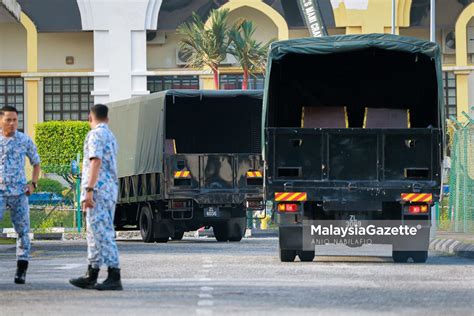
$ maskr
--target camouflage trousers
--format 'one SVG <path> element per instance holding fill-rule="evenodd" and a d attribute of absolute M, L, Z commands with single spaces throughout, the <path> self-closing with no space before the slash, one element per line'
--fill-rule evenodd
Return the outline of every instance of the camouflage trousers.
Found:
<path fill-rule="evenodd" d="M 19 237 L 17 237 L 16 252 L 17 260 L 23 260 L 28 261 L 30 256 L 31 244 L 29 236 L 30 226 L 29 210 L 28 199 L 26 195 L 8 196 L 0 194 L 0 222 L 3 218 L 4 213 L 8 207 L 11 214 L 11 218 L 15 231 Z"/>
<path fill-rule="evenodd" d="M 116 268 L 120 268 L 118 249 L 115 240 L 114 219 L 116 202 L 112 200 L 107 200 L 99 198 L 95 200 L 95 207 L 91 209 L 87 209 L 86 218 L 88 257 L 89 264 L 94 268 L 99 268 L 104 264 L 109 267 Z"/>

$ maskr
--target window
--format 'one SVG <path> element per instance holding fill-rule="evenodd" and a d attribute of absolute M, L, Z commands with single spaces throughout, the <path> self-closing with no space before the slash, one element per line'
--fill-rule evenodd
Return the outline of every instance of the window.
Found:
<path fill-rule="evenodd" d="M 445 101 L 446 111 L 446 118 L 450 118 L 452 116 L 457 116 L 456 89 L 456 78 L 454 72 L 443 72 L 443 85 L 444 89 L 443 89 Z"/>
<path fill-rule="evenodd" d="M 23 78 L 7 77 L 0 77 L 0 107 L 6 106 L 6 105 L 15 107 L 18 110 L 19 130 L 24 131 L 24 82 Z"/>
<path fill-rule="evenodd" d="M 242 89 L 243 74 L 230 74 L 226 75 L 220 75 L 220 89 L 225 90 Z M 264 89 L 264 78 L 263 74 L 258 74 L 255 76 L 249 74 L 249 80 L 248 89 Z"/>
<path fill-rule="evenodd" d="M 198 76 L 148 76 L 147 82 L 148 90 L 152 93 L 172 89 L 199 89 L 199 80 Z"/>
<path fill-rule="evenodd" d="M 93 98 L 90 93 L 93 89 L 93 77 L 61 77 L 53 78 L 49 77 L 44 79 L 44 121 L 59 120 L 87 120 L 90 108 L 93 104 Z"/>

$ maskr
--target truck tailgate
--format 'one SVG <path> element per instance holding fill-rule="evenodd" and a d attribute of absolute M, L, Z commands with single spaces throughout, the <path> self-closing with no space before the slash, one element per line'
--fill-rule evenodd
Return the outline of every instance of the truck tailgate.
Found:
<path fill-rule="evenodd" d="M 191 198 L 196 195 L 202 195 L 206 194 L 212 197 L 213 194 L 225 194 L 230 196 L 244 194 L 256 194 L 262 192 L 262 185 L 253 185 L 248 183 L 247 178 L 247 172 L 251 170 L 262 170 L 261 165 L 261 159 L 260 155 L 250 154 L 175 154 L 165 156 L 165 171 L 168 182 L 166 186 L 166 194 L 172 197 L 178 195 L 183 197 L 187 195 Z M 189 171 L 189 174 L 181 179 L 176 176 L 176 172 Z"/>
<path fill-rule="evenodd" d="M 348 185 L 364 187 L 400 185 L 416 182 L 440 183 L 441 131 L 437 129 L 316 129 L 284 128 L 274 129 L 270 128 L 266 131 L 269 142 L 268 150 L 266 153 L 269 164 L 267 171 L 268 180 L 274 184 L 279 183 L 290 183 L 299 186 L 347 187 Z"/>

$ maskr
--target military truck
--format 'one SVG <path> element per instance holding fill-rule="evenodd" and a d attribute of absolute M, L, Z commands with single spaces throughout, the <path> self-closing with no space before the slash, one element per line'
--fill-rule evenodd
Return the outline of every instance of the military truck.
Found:
<path fill-rule="evenodd" d="M 279 231 L 280 260 L 286 262 L 294 261 L 297 255 L 303 261 L 312 261 L 315 255 L 314 246 L 310 249 L 303 247 L 307 222 L 339 221 L 343 222 L 392 221 L 403 223 L 417 220 L 420 234 L 410 242 L 416 247 L 408 249 L 395 237 L 373 242 L 393 245 L 393 261 L 406 262 L 411 258 L 416 262 L 426 262 L 427 256 L 432 203 L 440 198 L 443 154 L 444 150 L 444 110 L 442 92 L 442 75 L 439 48 L 437 44 L 412 38 L 390 35 L 370 34 L 366 35 L 349 35 L 289 40 L 273 43 L 268 60 L 263 113 L 263 152 L 265 180 L 264 189 L 265 198 L 274 202 Z"/>
<path fill-rule="evenodd" d="M 170 239 L 182 240 L 184 232 L 197 230 L 202 227 L 212 227 L 217 241 L 240 241 L 246 231 L 246 213 L 262 209 L 263 173 L 261 154 L 261 116 L 263 91 L 215 91 L 193 90 L 170 90 L 110 104 L 110 126 L 117 138 L 119 146 L 118 162 L 119 182 L 119 198 L 115 215 L 116 230 L 135 229 L 139 227 L 144 242 L 166 242 Z"/>

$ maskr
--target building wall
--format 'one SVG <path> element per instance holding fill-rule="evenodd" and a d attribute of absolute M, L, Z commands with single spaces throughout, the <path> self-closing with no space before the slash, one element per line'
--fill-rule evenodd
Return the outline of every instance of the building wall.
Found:
<path fill-rule="evenodd" d="M 0 23 L 0 72 L 15 71 L 26 71 L 26 61 L 27 57 L 26 44 L 26 32 L 22 25 L 18 23 Z"/>
<path fill-rule="evenodd" d="M 45 72 L 43 71 L 86 70 L 92 70 L 94 67 L 94 63 L 93 36 L 92 32 L 76 32 L 72 33 L 40 33 L 38 36 L 38 50 L 39 54 L 38 59 L 38 65 L 39 71 Z M 67 65 L 65 60 L 67 56 L 74 56 L 74 65 Z"/>
<path fill-rule="evenodd" d="M 38 97 L 39 112 L 42 113 L 43 93 L 42 85 L 43 77 L 54 76 L 75 76 L 79 74 L 90 76 L 88 72 L 94 69 L 94 38 L 92 32 L 80 32 L 76 33 L 38 33 L 38 68 L 39 76 L 33 70 L 29 75 L 38 79 L 40 83 Z M 365 10 L 350 8 L 340 5 L 335 11 L 337 27 L 328 31 L 330 35 L 366 32 L 377 30 L 387 32 L 390 26 L 389 15 L 385 14 L 386 4 L 378 7 L 382 0 L 367 0 L 369 4 Z M 180 39 L 175 30 L 167 30 L 165 43 L 161 45 L 147 45 L 147 69 L 156 75 L 164 73 L 168 75 L 200 75 L 201 82 L 212 82 L 212 77 L 208 75 L 203 75 L 203 71 L 190 70 L 176 64 L 176 49 L 179 45 Z M 26 72 L 27 65 L 26 32 L 24 27 L 19 23 L 0 23 L 0 72 Z M 229 17 L 231 23 L 237 21 L 243 17 L 254 22 L 257 29 L 255 35 L 257 40 L 265 42 L 273 38 L 277 38 L 279 30 L 276 24 L 281 28 L 284 23 L 277 23 L 278 18 L 273 20 L 266 14 L 248 5 L 232 10 Z M 474 105 L 474 90 L 473 59 L 468 58 L 468 69 L 457 69 L 456 54 L 443 54 L 443 67 L 447 70 L 455 72 L 458 77 L 466 76 L 465 81 L 459 81 L 464 85 L 458 85 L 459 93 L 469 106 Z M 438 20 L 437 41 L 442 44 L 444 33 L 454 29 L 459 15 L 464 9 L 460 4 L 449 5 L 443 2 L 438 5 L 438 12 L 443 12 Z M 398 17 L 398 30 L 399 34 L 429 40 L 429 30 L 426 26 L 429 15 L 423 16 L 422 23 L 425 27 L 413 26 L 407 27 L 407 11 Z M 289 29 L 289 38 L 298 38 L 310 36 L 307 28 Z M 242 73 L 238 67 L 222 66 L 221 73 L 225 74 Z M 66 65 L 65 56 L 73 56 L 75 60 L 74 65 Z M 399 0 L 399 7 L 406 7 L 407 0 Z M 359 3 L 355 1 L 338 1 L 346 3 Z M 474 19 L 467 24 L 473 27 Z M 201 84 L 201 88 L 213 86 Z M 461 109 L 468 109 L 465 103 Z M 378 16 L 381 11 L 385 11 L 383 15 Z"/>
<path fill-rule="evenodd" d="M 180 40 L 180 36 L 174 31 L 165 32 L 166 36 L 165 44 L 159 45 L 147 45 L 147 66 L 149 70 L 158 69 L 170 69 L 177 68 L 176 61 L 176 50 L 179 45 Z"/>
<path fill-rule="evenodd" d="M 165 32 L 166 37 L 165 44 L 158 45 L 156 44 L 147 44 L 147 64 L 149 70 L 182 68 L 182 66 L 177 65 L 176 56 L 176 49 L 179 47 L 180 37 L 174 30 Z M 229 25 L 233 24 L 242 18 L 246 18 L 254 23 L 256 28 L 255 39 L 262 42 L 267 42 L 271 39 L 276 39 L 278 35 L 278 31 L 276 25 L 264 14 L 254 9 L 247 7 L 243 7 L 229 13 Z M 293 36 L 292 38 L 305 37 L 310 33 L 305 29 L 295 30 L 292 32 Z"/>
<path fill-rule="evenodd" d="M 272 39 L 278 39 L 278 31 L 277 27 L 271 19 L 263 13 L 249 7 L 243 7 L 232 11 L 229 15 L 229 23 L 233 24 L 237 22 L 243 18 L 253 22 L 256 29 L 254 37 L 257 41 L 263 42 L 267 42 Z"/>

